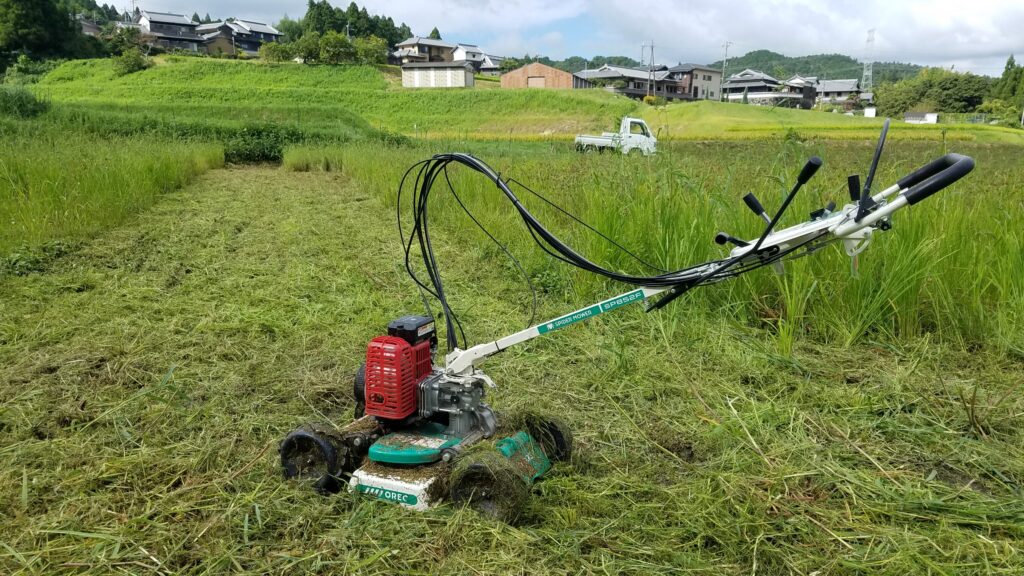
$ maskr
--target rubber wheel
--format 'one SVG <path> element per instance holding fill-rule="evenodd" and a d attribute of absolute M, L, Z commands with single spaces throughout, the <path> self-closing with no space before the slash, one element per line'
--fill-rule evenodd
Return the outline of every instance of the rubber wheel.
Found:
<path fill-rule="evenodd" d="M 355 403 L 354 418 L 359 420 L 365 413 L 365 376 L 366 364 L 362 363 L 354 375 L 353 386 L 353 396 Z"/>
<path fill-rule="evenodd" d="M 513 525 L 522 514 L 529 496 L 529 486 L 516 472 L 511 463 L 497 451 L 486 451 L 464 455 L 456 464 L 450 480 L 449 496 L 453 504 L 467 506 L 485 516 Z"/>
<path fill-rule="evenodd" d="M 279 450 L 284 476 L 287 480 L 296 478 L 312 480 L 314 488 L 321 494 L 333 494 L 341 491 L 342 481 L 338 476 L 338 452 L 334 445 L 327 437 L 307 428 L 300 428 L 289 434 L 282 442 Z"/>

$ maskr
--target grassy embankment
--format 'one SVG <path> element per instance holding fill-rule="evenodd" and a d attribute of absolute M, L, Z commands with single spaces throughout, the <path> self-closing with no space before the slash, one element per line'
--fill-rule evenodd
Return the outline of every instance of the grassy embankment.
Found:
<path fill-rule="evenodd" d="M 499 386 L 491 401 L 499 410 L 526 404 L 563 413 L 577 433 L 578 454 L 538 484 L 523 524 L 510 528 L 448 506 L 423 515 L 346 494 L 327 499 L 280 479 L 273 446 L 286 431 L 307 419 L 345 420 L 351 408 L 349 377 L 368 340 L 394 315 L 421 309 L 416 291 L 401 270 L 392 220 L 396 169 L 436 148 L 389 151 L 386 164 L 375 146 L 333 152 L 335 172 L 300 173 L 263 167 L 212 172 L 128 223 L 30 276 L 0 279 L 0 385 L 5 396 L 0 422 L 10 440 L 0 451 L 0 567 L 7 573 L 105 573 L 118 568 L 169 573 L 592 573 L 650 574 L 691 570 L 712 573 L 1015 573 L 1023 562 L 1024 478 L 1019 388 L 1024 369 L 993 323 L 976 333 L 930 310 L 932 298 L 947 291 L 969 305 L 977 298 L 996 316 L 1009 313 L 992 292 L 971 293 L 965 250 L 988 262 L 991 269 L 1019 266 L 1019 254 L 999 253 L 977 240 L 977 219 L 992 216 L 975 198 L 1021 197 L 1013 185 L 1020 169 L 1003 147 L 967 146 L 987 171 L 941 196 L 905 212 L 863 257 L 860 280 L 847 278 L 848 264 L 833 253 L 793 264 L 786 281 L 765 270 L 743 283 L 710 287 L 656 315 L 629 308 L 511 350 L 486 364 Z M 573 208 L 658 262 L 687 263 L 717 251 L 709 237 L 718 226 L 745 236 L 758 226 L 737 201 L 740 192 L 753 187 L 770 206 L 804 153 L 820 151 L 828 163 L 800 211 L 840 194 L 837 171 L 862 166 L 871 149 L 866 143 L 778 149 L 764 144 L 682 144 L 655 160 L 573 156 L 549 145 L 491 144 L 469 149 Z M 476 342 L 525 324 L 528 298 L 496 251 L 437 195 L 433 233 L 452 297 Z M 529 252 L 510 220 L 462 175 L 454 180 L 479 217 L 518 253 L 543 290 L 540 315 L 550 318 L 612 288 L 553 266 Z M 849 327 L 831 327 L 819 291 L 858 310 L 868 293 L 939 325 L 902 327 L 888 311 L 847 348 L 840 344 Z M 938 151 L 934 145 L 903 145 L 887 159 L 883 180 Z M 789 353 L 780 352 L 777 318 L 793 318 L 798 328 Z M 801 316 L 785 306 L 785 288 L 806 293 L 814 306 Z M 608 256 L 547 215 L 560 232 L 602 258 Z M 991 240 L 1019 242 L 1019 233 L 1009 230 Z M 304 167 L 294 152 L 287 166 Z"/>
<path fill-rule="evenodd" d="M 224 122 L 264 122 L 278 124 L 328 139 L 337 134 L 343 136 L 361 121 L 365 130 L 381 128 L 414 136 L 471 135 L 476 138 L 504 138 L 601 129 L 636 107 L 633 101 L 601 92 L 539 92 L 488 90 L 415 90 L 390 87 L 383 74 L 372 67 L 308 67 L 290 63 L 273 65 L 245 62 L 172 58 L 146 71 L 116 79 L 108 61 L 82 61 L 67 63 L 46 77 L 35 89 L 61 108 L 114 121 L 123 118 L 151 118 L 169 122 L 187 122 L 217 118 Z"/>
<path fill-rule="evenodd" d="M 840 114 L 705 102 L 676 104 L 654 109 L 599 90 L 554 91 L 461 89 L 457 90 L 403 89 L 396 83 L 392 67 L 382 71 L 368 67 L 310 67 L 291 63 L 273 64 L 171 57 L 163 59 L 153 69 L 116 79 L 108 61 L 69 62 L 49 75 L 35 90 L 60 105 L 56 108 L 86 124 L 93 118 L 103 126 L 127 123 L 132 126 L 158 123 L 197 129 L 209 124 L 225 129 L 255 122 L 274 124 L 298 131 L 308 139 L 347 141 L 369 136 L 379 129 L 414 136 L 441 139 L 469 139 L 566 140 L 579 133 L 612 130 L 624 114 L 641 114 L 666 138 L 696 140 L 742 140 L 779 138 L 792 129 L 806 137 L 838 139 L 871 138 L 876 134 L 882 119 L 851 118 Z M 1024 138 L 1019 130 L 973 125 L 907 126 L 902 126 L 899 139 L 1007 141 L 1021 142 Z"/>

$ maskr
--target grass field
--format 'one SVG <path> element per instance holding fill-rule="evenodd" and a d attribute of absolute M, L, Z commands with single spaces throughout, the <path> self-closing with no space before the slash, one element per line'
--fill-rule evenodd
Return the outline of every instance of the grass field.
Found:
<path fill-rule="evenodd" d="M 326 499 L 280 476 L 276 445 L 295 426 L 312 421 L 346 423 L 352 411 L 351 376 L 369 341 L 395 316 L 422 311 L 419 295 L 403 271 L 394 223 L 397 181 L 407 166 L 438 151 L 465 150 L 557 201 L 661 267 L 677 267 L 721 255 L 714 232 L 754 237 L 761 226 L 738 199 L 753 190 L 769 209 L 777 205 L 806 157 L 817 153 L 826 165 L 795 202 L 788 225 L 831 200 L 844 201 L 846 174 L 865 171 L 877 124 L 851 118 L 706 103 L 637 110 L 667 136 L 655 158 L 575 154 L 556 122 L 603 127 L 630 104 L 605 94 L 553 96 L 496 90 L 412 93 L 395 88 L 393 76 L 362 69 L 266 67 L 250 63 L 170 59 L 145 73 L 166 90 L 143 90 L 144 76 L 105 78 L 103 62 L 67 63 L 37 89 L 52 99 L 54 109 L 29 122 L 1 120 L 0 175 L 0 395 L 0 573 L 331 574 L 1019 574 L 1024 560 L 1024 247 L 1021 149 L 1012 133 L 964 127 L 943 132 L 896 125 L 878 177 L 884 185 L 948 150 L 972 155 L 979 166 L 964 182 L 897 215 L 892 231 L 877 234 L 854 276 L 838 248 L 789 264 L 786 277 L 764 269 L 731 283 L 702 288 L 656 314 L 629 307 L 509 350 L 484 365 L 499 386 L 489 399 L 498 412 L 536 406 L 565 416 L 576 435 L 577 451 L 535 486 L 524 518 L 513 527 L 449 505 L 421 514 L 344 493 Z M 440 189 L 432 204 L 432 233 L 448 291 L 473 343 L 521 329 L 530 319 L 530 296 L 516 270 Z M 538 319 L 550 318 L 625 289 L 557 264 L 539 253 L 493 190 L 467 173 L 451 174 L 466 206 L 518 256 L 539 294 Z M 643 270 L 522 191 L 520 198 L 561 236 L 593 258 L 621 270 Z M 284 148 L 282 164 L 221 165 L 236 155 L 244 135 Z M 378 130 L 407 132 L 411 118 L 426 118 L 424 140 L 389 139 Z M 240 95 L 219 87 L 219 77 L 260 88 Z M 197 97 L 176 103 L 187 75 Z M 461 114 L 467 104 L 491 113 L 478 119 Z M 166 128 L 148 133 L 139 127 L 158 121 Z M 247 132 L 255 117 L 267 134 Z M 303 93 L 323 104 L 296 104 Z"/>

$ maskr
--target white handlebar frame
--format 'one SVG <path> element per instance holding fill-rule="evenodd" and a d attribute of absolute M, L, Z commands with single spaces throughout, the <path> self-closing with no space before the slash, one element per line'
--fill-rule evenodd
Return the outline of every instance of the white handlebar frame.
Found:
<path fill-rule="evenodd" d="M 870 243 L 872 230 L 895 212 L 909 204 L 904 194 L 907 190 L 894 185 L 871 197 L 877 206 L 858 222 L 856 218 L 858 210 L 857 204 L 848 204 L 836 212 L 828 213 L 814 220 L 773 232 L 767 236 L 756 254 L 752 253 L 754 242 L 732 249 L 730 258 L 749 256 L 751 261 L 762 258 L 761 254 L 777 254 L 806 245 L 809 252 L 822 244 L 843 239 L 848 255 L 855 256 Z M 465 350 L 455 349 L 446 356 L 445 374 L 452 376 L 467 376 L 474 373 L 478 365 L 488 358 L 510 347 L 580 321 L 587 320 L 608 311 L 670 291 L 671 287 L 640 287 L 493 341 L 477 345 Z M 684 279 L 700 277 L 723 265 L 721 260 L 691 268 Z M 887 200 L 898 193 L 897 197 L 891 201 Z"/>

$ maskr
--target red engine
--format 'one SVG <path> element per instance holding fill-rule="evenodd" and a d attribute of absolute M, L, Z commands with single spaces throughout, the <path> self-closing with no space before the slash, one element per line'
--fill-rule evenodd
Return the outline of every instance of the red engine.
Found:
<path fill-rule="evenodd" d="M 365 377 L 365 414 L 395 420 L 405 419 L 417 410 L 417 385 L 432 372 L 432 344 L 436 341 L 433 320 L 425 317 L 409 316 L 393 321 L 388 328 L 389 335 L 374 338 L 369 344 L 367 351 Z"/>

